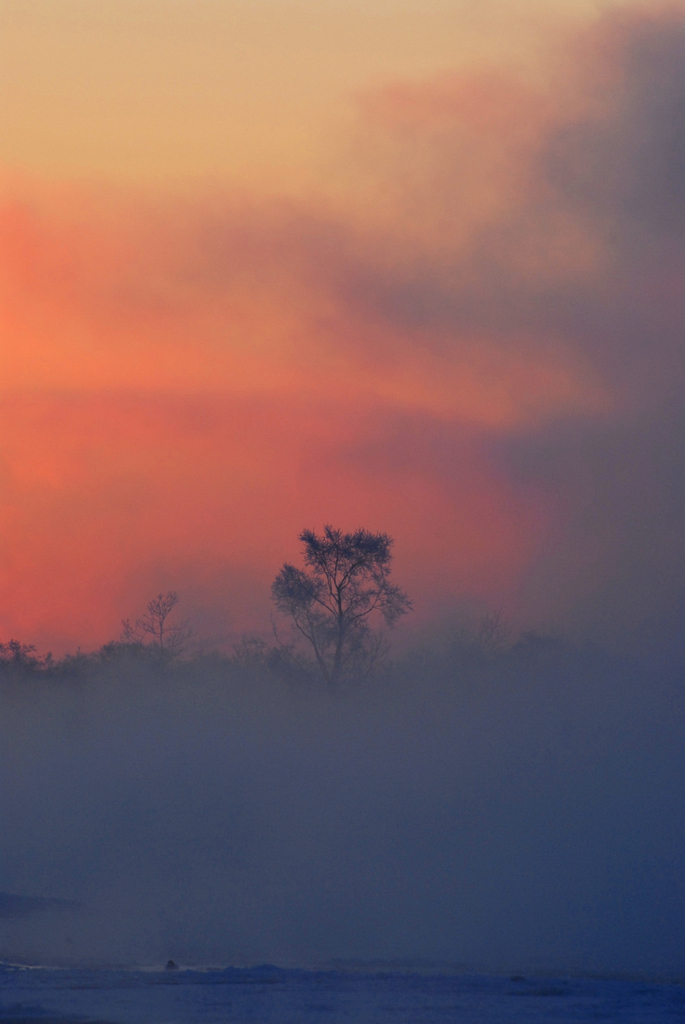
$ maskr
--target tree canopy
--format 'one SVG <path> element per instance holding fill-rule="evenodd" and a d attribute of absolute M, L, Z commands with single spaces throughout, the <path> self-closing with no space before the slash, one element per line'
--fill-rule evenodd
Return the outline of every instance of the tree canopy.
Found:
<path fill-rule="evenodd" d="M 377 612 L 389 627 L 412 608 L 409 598 L 400 588 L 390 582 L 393 539 L 384 533 L 375 534 L 363 529 L 347 534 L 327 524 L 321 536 L 306 528 L 300 535 L 303 547 L 304 570 L 285 562 L 272 585 L 272 596 L 279 610 L 291 618 L 296 629 L 310 644 L 317 664 L 325 680 L 330 683 L 336 683 L 343 673 L 363 664 L 367 665 L 377 657 L 382 645 L 382 637 L 370 627 L 370 618 Z"/>

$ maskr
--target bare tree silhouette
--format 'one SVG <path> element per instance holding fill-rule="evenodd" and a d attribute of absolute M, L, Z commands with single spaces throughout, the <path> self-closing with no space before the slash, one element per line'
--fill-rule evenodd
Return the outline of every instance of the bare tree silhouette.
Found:
<path fill-rule="evenodd" d="M 146 613 L 133 624 L 127 619 L 122 621 L 122 640 L 127 643 L 156 650 L 161 660 L 169 661 L 180 655 L 193 635 L 193 631 L 185 621 L 178 623 L 169 621 L 169 617 L 179 602 L 179 595 L 173 591 L 169 591 L 165 594 L 160 593 L 148 603 Z"/>

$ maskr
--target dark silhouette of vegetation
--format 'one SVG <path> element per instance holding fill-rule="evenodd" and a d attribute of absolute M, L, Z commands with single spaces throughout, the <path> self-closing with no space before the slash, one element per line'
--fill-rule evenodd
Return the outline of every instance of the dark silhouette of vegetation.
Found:
<path fill-rule="evenodd" d="M 174 591 L 158 594 L 134 623 L 124 619 L 122 636 L 91 652 L 78 649 L 56 661 L 50 653 L 40 657 L 34 646 L 15 639 L 0 643 L 0 682 L 12 685 L 36 680 L 85 684 L 92 680 L 176 678 L 190 682 L 204 678 L 231 685 L 278 684 L 305 686 L 322 677 L 332 686 L 345 679 L 374 678 L 374 686 L 411 677 L 452 679 L 456 687 L 487 686 L 502 678 L 518 682 L 556 672 L 584 655 L 584 648 L 568 644 L 558 635 L 528 631 L 514 637 L 498 612 L 487 612 L 476 624 L 452 629 L 449 635 L 406 652 L 400 660 L 388 661 L 388 643 L 379 625 L 392 625 L 412 608 L 407 595 L 390 580 L 392 538 L 360 529 L 348 535 L 327 525 L 321 537 L 309 529 L 301 533 L 305 569 L 285 563 L 272 584 L 272 596 L 279 610 L 292 620 L 292 640 L 269 642 L 259 635 L 245 634 L 226 651 L 188 647 L 193 632 L 186 622 L 173 619 L 180 599 Z"/>
<path fill-rule="evenodd" d="M 150 649 L 157 655 L 160 661 L 170 661 L 181 655 L 194 633 L 186 622 L 177 623 L 170 621 L 170 617 L 179 601 L 177 592 L 169 591 L 165 594 L 160 593 L 148 603 L 146 613 L 133 624 L 127 619 L 123 620 L 122 642 L 127 645 Z"/>
<path fill-rule="evenodd" d="M 290 618 L 296 630 L 309 643 L 320 673 L 328 684 L 336 684 L 344 674 L 364 674 L 377 665 L 387 650 L 385 639 L 380 631 L 372 630 L 369 619 L 377 612 L 389 627 L 412 608 L 409 598 L 399 587 L 390 582 L 392 539 L 385 533 L 374 534 L 363 529 L 348 534 L 327 524 L 321 537 L 309 529 L 300 534 L 306 571 L 285 562 L 272 585 L 272 596 L 278 610 Z"/>
<path fill-rule="evenodd" d="M 49 653 L 43 660 L 35 654 L 36 646 L 24 644 L 15 639 L 11 639 L 6 643 L 0 643 L 0 672 L 5 675 L 26 675 L 35 674 L 52 664 L 52 657 Z"/>
<path fill-rule="evenodd" d="M 192 685 L 202 681 L 250 692 L 256 687 L 294 687 L 305 692 L 323 675 L 314 658 L 305 660 L 296 644 L 269 643 L 260 637 L 245 635 L 227 651 L 194 649 L 178 656 L 161 658 L 158 645 L 114 640 L 91 652 L 79 649 L 58 659 L 37 654 L 33 646 L 14 639 L 0 644 L 0 685 L 11 687 L 38 684 L 86 686 L 93 682 L 119 686 L 123 680 L 137 680 L 140 685 L 155 685 L 155 680 Z M 548 679 L 555 684 L 588 665 L 588 673 L 603 665 L 601 652 L 552 634 L 529 631 L 511 638 L 498 613 L 489 613 L 480 622 L 416 646 L 394 659 L 381 661 L 372 644 L 381 644 L 384 638 L 371 630 L 346 648 L 338 680 L 365 678 L 375 688 L 414 686 L 417 680 L 441 679 L 463 692 L 525 686 Z M 335 653 L 329 648 L 324 654 L 329 658 Z"/>

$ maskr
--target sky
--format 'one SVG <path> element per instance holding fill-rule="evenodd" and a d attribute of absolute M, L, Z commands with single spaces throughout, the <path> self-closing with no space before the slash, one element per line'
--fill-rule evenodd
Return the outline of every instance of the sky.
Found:
<path fill-rule="evenodd" d="M 676 635 L 683 604 L 683 233 L 685 229 L 685 5 L 678 3 L 505 2 L 230 0 L 0 0 L 0 632 L 60 653 L 109 641 L 157 592 L 175 589 L 204 643 L 225 645 L 245 631 L 269 631 L 269 585 L 284 560 L 296 560 L 303 527 L 384 530 L 395 538 L 395 578 L 414 599 L 413 633 L 490 606 L 521 627 L 540 626 L 623 640 L 655 625 Z"/>

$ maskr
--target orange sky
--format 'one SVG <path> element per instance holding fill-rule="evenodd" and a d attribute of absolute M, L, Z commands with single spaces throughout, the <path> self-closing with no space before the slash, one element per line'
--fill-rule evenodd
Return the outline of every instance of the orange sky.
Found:
<path fill-rule="evenodd" d="M 139 182 L 143 177 L 167 183 L 170 177 L 208 177 L 271 186 L 311 185 L 312 174 L 337 146 L 341 123 L 350 119 L 354 94 L 390 81 L 417 81 L 458 67 L 507 62 L 534 76 L 546 59 L 550 43 L 571 24 L 593 16 L 599 5 L 591 0 L 400 0 L 160 0 L 1 0 L 0 5 L 0 162 L 59 177 L 93 175 Z"/>
<path fill-rule="evenodd" d="M 615 273 L 615 256 L 596 220 L 560 201 L 540 163 L 557 125 L 612 116 L 612 64 L 602 40 L 614 38 L 593 3 L 494 3 L 397 2 L 353 3 L 249 2 L 0 0 L 3 28 L 0 58 L 0 529 L 0 639 L 16 636 L 56 651 L 105 642 L 159 590 L 177 589 L 201 636 L 222 643 L 246 629 L 268 630 L 269 584 L 284 558 L 296 559 L 298 531 L 325 523 L 389 531 L 396 539 L 396 578 L 414 595 L 419 624 L 472 601 L 524 615 L 534 607 L 521 597 L 530 566 L 563 526 L 564 514 L 553 491 L 521 479 L 503 464 L 501 445 L 562 420 L 597 421 L 612 414 L 620 397 L 566 322 L 555 322 L 549 296 L 592 290 Z M 523 296 L 537 296 L 537 314 L 523 311 Z"/>

